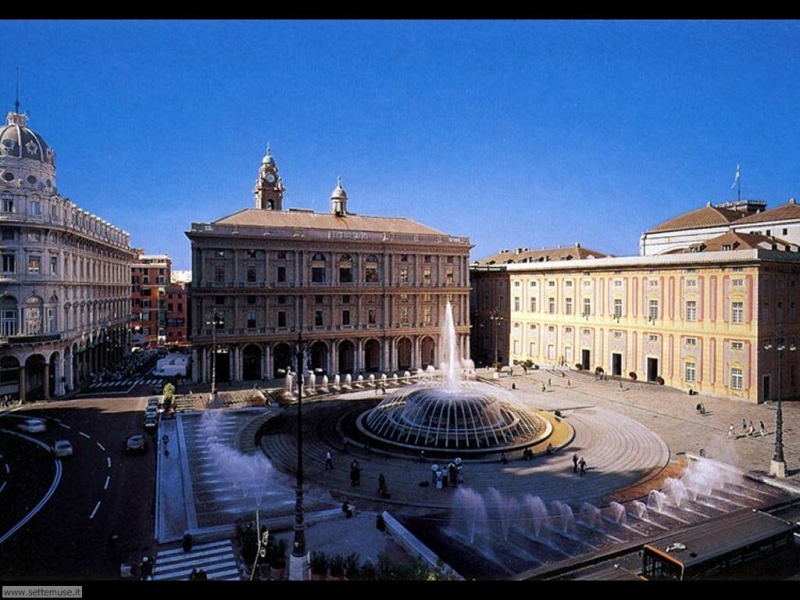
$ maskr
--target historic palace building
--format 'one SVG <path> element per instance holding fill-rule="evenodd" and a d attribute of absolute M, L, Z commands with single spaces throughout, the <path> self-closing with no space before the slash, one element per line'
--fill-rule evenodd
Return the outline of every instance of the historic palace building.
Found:
<path fill-rule="evenodd" d="M 539 364 L 560 365 L 624 379 L 634 379 L 717 396 L 734 397 L 753 402 L 798 397 L 799 326 L 800 256 L 797 243 L 775 235 L 797 231 L 800 218 L 793 200 L 778 209 L 730 215 L 735 208 L 723 208 L 720 227 L 711 227 L 713 207 L 687 218 L 685 214 L 646 233 L 649 242 L 662 241 L 663 253 L 617 258 L 596 253 L 578 256 L 577 248 L 542 251 L 529 257 L 524 251 L 499 253 L 471 265 L 473 342 L 486 355 L 496 352 L 506 364 L 529 361 Z M 709 237 L 691 229 L 692 222 L 696 229 L 710 228 Z M 666 243 L 667 238 L 681 239 L 684 244 Z"/>
<path fill-rule="evenodd" d="M 261 164 L 255 188 L 255 208 L 245 209 L 210 223 L 194 223 L 186 234 L 192 245 L 190 336 L 193 347 L 193 380 L 201 382 L 255 380 L 282 376 L 291 365 L 299 342 L 308 348 L 309 366 L 318 374 L 396 373 L 439 365 L 445 356 L 440 339 L 447 301 L 452 305 L 460 356 L 469 356 L 469 253 L 471 246 L 467 237 L 449 235 L 406 218 L 362 216 L 349 211 L 347 194 L 339 181 L 330 197 L 330 213 L 283 207 L 285 188 L 269 149 Z"/>
<path fill-rule="evenodd" d="M 41 136 L 27 128 L 27 116 L 20 113 L 18 109 L 8 114 L 7 123 L 0 131 L 0 315 L 0 395 L 25 400 L 62 396 L 79 386 L 127 353 L 131 297 L 130 264 L 134 256 L 127 233 L 79 207 L 56 191 L 54 153 Z"/>

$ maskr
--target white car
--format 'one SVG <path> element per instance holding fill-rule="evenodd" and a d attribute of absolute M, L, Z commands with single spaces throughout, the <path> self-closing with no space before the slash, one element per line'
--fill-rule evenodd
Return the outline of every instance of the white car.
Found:
<path fill-rule="evenodd" d="M 45 432 L 47 428 L 44 420 L 37 418 L 30 417 L 32 418 L 25 418 L 18 426 L 20 430 L 29 433 L 41 433 Z"/>
<path fill-rule="evenodd" d="M 53 452 L 55 456 L 60 458 L 72 456 L 74 452 L 73 451 L 73 446 L 69 440 L 62 439 L 55 442 L 53 446 Z"/>

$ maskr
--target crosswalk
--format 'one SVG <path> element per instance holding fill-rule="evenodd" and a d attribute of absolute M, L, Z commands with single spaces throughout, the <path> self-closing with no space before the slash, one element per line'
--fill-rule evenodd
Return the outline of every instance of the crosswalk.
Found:
<path fill-rule="evenodd" d="M 99 392 L 104 393 L 126 393 L 141 385 L 153 386 L 156 384 L 163 384 L 165 380 L 163 378 L 151 377 L 140 377 L 138 378 L 131 378 L 115 380 L 97 381 L 88 385 L 84 392 L 95 393 Z"/>
<path fill-rule="evenodd" d="M 202 569 L 206 572 L 208 580 L 218 580 L 239 581 L 241 577 L 231 539 L 212 542 L 195 544 L 190 552 L 184 552 L 182 547 L 159 550 L 156 559 L 153 580 L 188 580 L 193 569 Z"/>

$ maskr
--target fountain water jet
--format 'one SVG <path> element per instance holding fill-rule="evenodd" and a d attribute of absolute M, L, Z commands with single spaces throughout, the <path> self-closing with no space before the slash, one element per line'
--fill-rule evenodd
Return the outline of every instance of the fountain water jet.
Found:
<path fill-rule="evenodd" d="M 535 411 L 521 404 L 514 395 L 498 387 L 472 380 L 464 376 L 459 354 L 451 303 L 447 302 L 442 332 L 443 364 L 440 378 L 431 366 L 424 372 L 420 370 L 418 383 L 406 389 L 394 391 L 375 407 L 358 418 L 358 426 L 363 434 L 402 452 L 417 452 L 421 449 L 446 452 L 455 451 L 466 454 L 482 454 L 526 447 L 546 438 L 552 430 L 552 425 Z"/>

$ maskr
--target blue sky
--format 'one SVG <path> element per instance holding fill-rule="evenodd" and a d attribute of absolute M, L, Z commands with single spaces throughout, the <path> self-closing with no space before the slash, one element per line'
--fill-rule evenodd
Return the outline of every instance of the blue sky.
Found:
<path fill-rule="evenodd" d="M 55 149 L 59 193 L 131 234 L 131 244 L 151 254 L 169 253 L 175 269 L 191 268 L 190 246 L 185 234 L 192 222 L 211 221 L 254 205 L 252 192 L 261 159 L 269 144 L 287 189 L 283 206 L 327 211 L 339 175 L 348 196 L 351 213 L 407 217 L 444 232 L 471 238 L 473 261 L 503 249 L 548 247 L 575 244 L 618 255 L 636 255 L 641 232 L 683 212 L 737 198 L 733 182 L 737 164 L 741 165 L 741 197 L 766 201 L 773 208 L 800 194 L 800 109 L 800 21 L 762 20 L 195 20 L 8 20 L 0 22 L 5 44 L 0 59 L 2 109 L 12 111 L 17 92 L 30 126 Z"/>

